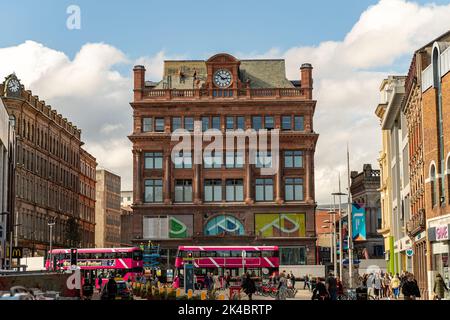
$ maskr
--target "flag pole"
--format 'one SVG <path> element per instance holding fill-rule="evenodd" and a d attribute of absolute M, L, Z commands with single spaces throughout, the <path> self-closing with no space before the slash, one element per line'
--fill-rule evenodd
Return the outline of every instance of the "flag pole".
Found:
<path fill-rule="evenodd" d="M 352 290 L 353 286 L 353 240 L 352 227 L 353 229 L 352 222 L 353 224 L 352 215 L 351 195 L 350 184 L 350 174 L 349 151 L 349 147 L 347 142 L 347 176 L 348 190 L 347 194 L 348 196 L 347 200 L 348 234 L 348 238 L 349 266 L 349 286 Z"/>

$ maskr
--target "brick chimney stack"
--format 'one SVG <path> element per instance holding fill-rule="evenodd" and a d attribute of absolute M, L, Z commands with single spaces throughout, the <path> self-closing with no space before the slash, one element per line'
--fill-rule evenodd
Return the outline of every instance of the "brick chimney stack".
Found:
<path fill-rule="evenodd" d="M 144 66 L 140 65 L 136 65 L 133 70 L 134 74 L 134 99 L 135 101 L 142 100 L 143 96 L 143 92 L 145 85 L 145 74 L 146 70 Z"/>
<path fill-rule="evenodd" d="M 313 82 L 312 75 L 312 69 L 313 69 L 312 65 L 308 63 L 303 63 L 300 69 L 301 73 L 301 88 L 305 90 L 305 95 L 307 99 L 312 99 Z"/>

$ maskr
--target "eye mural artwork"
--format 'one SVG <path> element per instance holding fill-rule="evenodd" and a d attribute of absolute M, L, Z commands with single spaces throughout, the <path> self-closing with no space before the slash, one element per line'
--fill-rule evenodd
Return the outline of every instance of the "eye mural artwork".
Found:
<path fill-rule="evenodd" d="M 296 214 L 255 214 L 255 230 L 257 235 L 264 237 L 305 237 L 305 213 Z"/>
<path fill-rule="evenodd" d="M 215 217 L 208 221 L 205 227 L 204 231 L 205 235 L 217 235 L 224 234 L 243 235 L 245 234 L 244 227 L 242 223 L 236 218 L 232 216 L 228 215 L 220 215 Z"/>

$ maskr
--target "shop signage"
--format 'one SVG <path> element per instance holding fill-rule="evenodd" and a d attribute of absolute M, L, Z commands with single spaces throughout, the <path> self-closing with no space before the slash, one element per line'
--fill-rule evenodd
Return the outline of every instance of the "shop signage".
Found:
<path fill-rule="evenodd" d="M 408 249 L 406 250 L 406 254 L 408 257 L 412 257 L 414 255 L 414 251 L 412 249 Z"/>
<path fill-rule="evenodd" d="M 436 232 L 435 230 L 436 236 L 436 241 L 440 241 L 447 240 L 449 239 L 448 234 L 448 225 L 444 226 L 440 226 L 436 227 Z"/>

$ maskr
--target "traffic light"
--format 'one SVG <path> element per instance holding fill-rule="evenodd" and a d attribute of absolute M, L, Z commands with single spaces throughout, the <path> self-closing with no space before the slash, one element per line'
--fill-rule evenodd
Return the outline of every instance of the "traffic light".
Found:
<path fill-rule="evenodd" d="M 70 257 L 71 265 L 77 265 L 77 249 L 70 249 Z"/>

